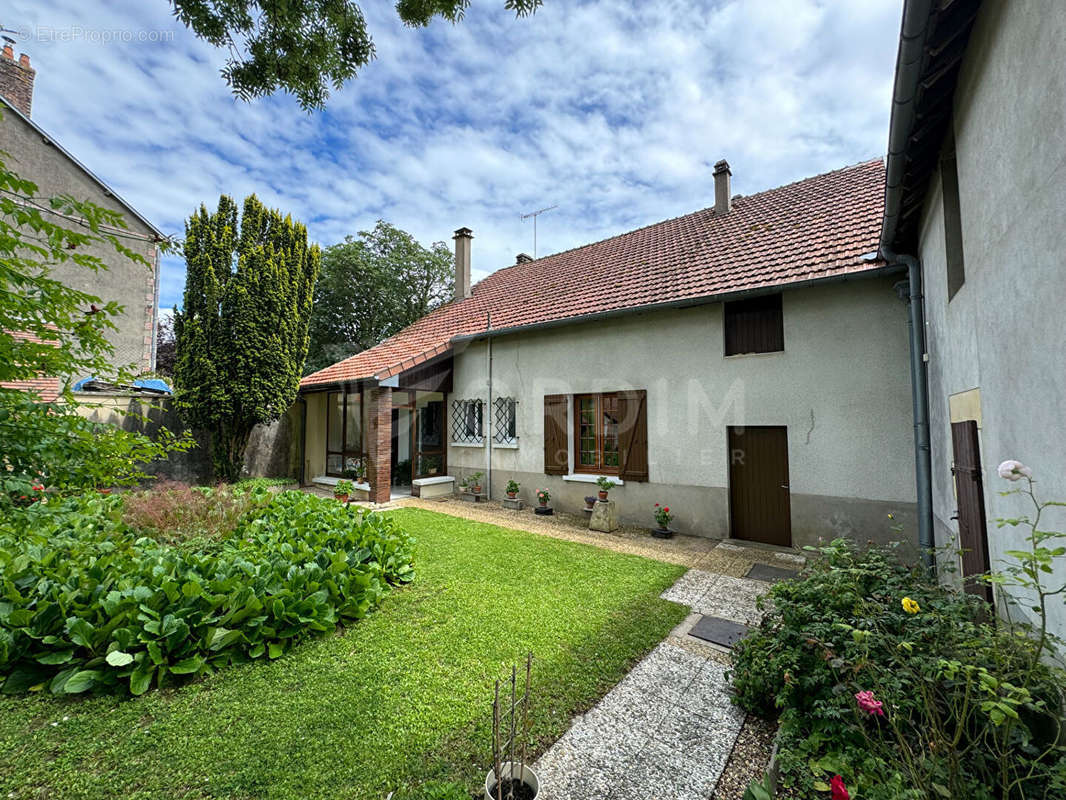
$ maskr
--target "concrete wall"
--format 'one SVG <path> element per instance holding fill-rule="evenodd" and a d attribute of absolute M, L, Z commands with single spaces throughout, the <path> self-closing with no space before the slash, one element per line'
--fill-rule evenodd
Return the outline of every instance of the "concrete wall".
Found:
<path fill-rule="evenodd" d="M 177 435 L 186 430 L 170 399 L 147 393 L 77 393 L 77 413 L 95 421 L 154 436 L 164 427 Z M 299 430 L 301 411 L 297 403 L 277 423 L 257 426 L 250 437 L 242 473 L 246 477 L 290 477 L 299 480 Z M 148 464 L 143 471 L 159 478 L 193 484 L 204 484 L 211 480 L 211 454 L 205 440 L 198 439 L 196 446 L 186 452 L 173 454 L 169 459 Z"/>
<path fill-rule="evenodd" d="M 118 232 L 124 245 L 142 255 L 151 266 L 136 263 L 117 253 L 110 244 L 99 244 L 78 251 L 99 257 L 110 269 L 97 272 L 70 264 L 61 264 L 54 268 L 53 277 L 70 287 L 101 298 L 105 303 L 115 301 L 124 307 L 123 315 L 113 319 L 119 330 L 107 334 L 115 349 L 114 363 L 119 366 L 132 366 L 136 373 L 152 369 L 152 346 L 156 321 L 157 289 L 157 250 L 153 232 L 112 197 L 105 194 L 102 188 L 59 149 L 45 140 L 31 125 L 4 106 L 0 120 L 0 150 L 6 151 L 5 164 L 22 178 L 37 183 L 39 198 L 45 198 L 65 194 L 123 214 L 129 230 Z M 75 223 L 53 214 L 50 221 L 74 227 Z"/>
<path fill-rule="evenodd" d="M 990 550 L 994 568 L 1004 552 L 1020 545 L 1018 532 L 995 527 L 995 518 L 1012 517 L 1027 511 L 1023 497 L 1000 497 L 998 492 L 1013 486 L 995 476 L 998 462 L 1015 458 L 1033 467 L 1041 497 L 1066 500 L 1066 438 L 1063 431 L 1063 402 L 1066 397 L 1063 314 L 1066 303 L 1066 76 L 1066 19 L 1059 0 L 1032 0 L 1024 3 L 988 0 L 982 5 L 956 90 L 954 119 L 966 282 L 949 302 L 945 262 L 943 204 L 939 175 L 934 175 L 925 205 L 920 252 L 923 265 L 929 361 L 934 510 L 938 543 L 952 541 L 956 534 L 951 438 L 952 396 L 958 419 L 976 417 L 975 402 L 980 404 L 980 438 Z M 1051 509 L 1043 527 L 1066 530 L 1066 509 Z M 1054 627 L 1066 636 L 1066 615 L 1061 601 L 1055 605 Z M 1066 579 L 1066 569 L 1060 566 L 1057 579 Z"/>
<path fill-rule="evenodd" d="M 786 292 L 783 301 L 785 352 L 724 358 L 723 317 L 721 304 L 651 313 L 496 339 L 493 345 L 494 395 L 518 398 L 517 448 L 493 448 L 493 496 L 501 496 L 508 478 L 522 483 L 521 496 L 530 502 L 537 488 L 549 487 L 555 507 L 577 511 L 596 486 L 543 474 L 543 396 L 640 388 L 648 392 L 650 482 L 627 484 L 612 491 L 624 521 L 651 526 L 653 503 L 665 503 L 678 513 L 674 526 L 687 533 L 712 537 L 729 536 L 727 425 L 786 425 L 788 432 L 793 542 L 800 545 L 838 534 L 882 541 L 894 537 L 886 514 L 893 513 L 906 527 L 906 537 L 915 538 L 913 456 L 905 306 L 897 299 L 891 278 L 875 278 Z M 478 342 L 455 354 L 454 394 L 448 396 L 449 420 L 452 399 L 487 399 L 485 343 Z M 486 449 L 451 445 L 448 456 L 449 473 L 459 478 L 486 468 Z"/>

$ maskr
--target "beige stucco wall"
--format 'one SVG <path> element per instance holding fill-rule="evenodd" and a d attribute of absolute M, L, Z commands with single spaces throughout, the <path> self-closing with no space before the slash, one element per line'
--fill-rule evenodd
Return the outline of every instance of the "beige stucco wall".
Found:
<path fill-rule="evenodd" d="M 1066 451 L 1062 407 L 1066 392 L 1066 361 L 1062 317 L 1066 302 L 1066 76 L 1066 19 L 1059 0 L 1034 0 L 1024 3 L 990 0 L 983 5 L 970 42 L 956 92 L 954 126 L 965 261 L 965 283 L 950 302 L 947 295 L 943 209 L 939 174 L 934 174 L 925 205 L 920 252 L 923 265 L 928 346 L 935 527 L 939 544 L 951 541 L 956 534 L 954 485 L 951 470 L 951 396 L 978 388 L 981 408 L 980 439 L 992 565 L 1020 542 L 1016 531 L 994 525 L 997 517 L 1014 517 L 1025 510 L 1023 498 L 998 495 L 1010 485 L 995 476 L 997 463 L 1012 457 L 1033 467 L 1042 497 L 1066 500 Z M 1066 530 L 1066 509 L 1050 509 L 1044 527 Z M 1060 635 L 1066 635 L 1066 609 L 1058 603 L 1053 624 Z M 1057 577 L 1066 581 L 1066 569 L 1060 567 Z"/>
<path fill-rule="evenodd" d="M 617 487 L 612 493 L 624 521 L 651 525 L 651 505 L 661 501 L 677 512 L 676 528 L 712 538 L 729 536 L 727 425 L 785 425 L 788 430 L 793 539 L 798 545 L 837 533 L 882 540 L 892 536 L 886 514 L 895 512 L 914 537 L 914 476 L 905 307 L 892 289 L 895 278 L 875 278 L 786 292 L 783 300 L 785 352 L 725 358 L 721 304 L 643 314 L 495 339 L 493 345 L 493 395 L 518 397 L 518 448 L 493 450 L 493 495 L 500 495 L 509 477 L 522 482 L 522 496 L 530 502 L 537 487 L 549 487 L 557 507 L 576 511 L 595 486 L 543 475 L 543 396 L 640 388 L 648 392 L 650 482 Z M 455 354 L 454 398 L 487 400 L 486 345 L 480 341 Z M 448 471 L 457 477 L 486 468 L 486 449 L 450 446 Z"/>
<path fill-rule="evenodd" d="M 56 147 L 42 138 L 41 134 L 4 105 L 0 114 L 0 150 L 6 151 L 5 164 L 22 178 L 37 183 L 39 197 L 44 199 L 65 194 L 123 214 L 128 230 L 116 231 L 123 245 L 143 256 L 149 265 L 134 262 L 119 253 L 109 244 L 95 244 L 78 251 L 99 257 L 109 268 L 96 272 L 69 263 L 56 266 L 52 276 L 71 287 L 102 299 L 105 303 L 115 301 L 124 308 L 123 313 L 113 319 L 118 329 L 105 334 L 115 349 L 113 361 L 116 366 L 131 367 L 135 373 L 154 369 L 153 350 L 158 290 L 158 258 L 154 232 L 134 216 Z M 77 229 L 76 224 L 52 213 L 50 221 Z"/>

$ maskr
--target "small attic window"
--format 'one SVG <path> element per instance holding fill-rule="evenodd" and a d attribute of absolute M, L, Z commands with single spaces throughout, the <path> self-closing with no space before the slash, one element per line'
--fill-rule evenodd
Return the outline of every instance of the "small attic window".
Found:
<path fill-rule="evenodd" d="M 743 300 L 724 303 L 724 335 L 726 356 L 784 351 L 783 335 L 782 295 L 779 293 Z"/>

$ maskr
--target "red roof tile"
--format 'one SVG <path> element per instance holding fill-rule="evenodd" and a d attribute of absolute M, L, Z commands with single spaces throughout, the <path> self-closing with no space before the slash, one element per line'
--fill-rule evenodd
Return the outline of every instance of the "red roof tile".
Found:
<path fill-rule="evenodd" d="M 476 285 L 470 298 L 442 306 L 379 345 L 304 377 L 300 386 L 306 388 L 362 379 L 382 380 L 446 351 L 453 338 L 485 331 L 489 312 L 495 330 L 693 299 L 705 299 L 747 290 L 782 286 L 881 268 L 883 263 L 862 258 L 877 249 L 883 210 L 884 167 L 877 159 L 753 195 L 734 199 L 729 215 L 718 216 L 709 208 L 588 245 L 499 270 Z"/>

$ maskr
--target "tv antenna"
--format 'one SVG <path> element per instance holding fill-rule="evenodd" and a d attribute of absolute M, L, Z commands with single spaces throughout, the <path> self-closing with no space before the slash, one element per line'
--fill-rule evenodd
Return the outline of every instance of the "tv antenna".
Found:
<path fill-rule="evenodd" d="M 549 211 L 558 208 L 558 205 L 553 205 L 536 211 L 521 215 L 521 219 L 525 220 L 531 217 L 533 218 L 533 227 L 534 240 L 533 255 L 535 260 L 537 256 L 537 217 L 541 214 Z"/>

